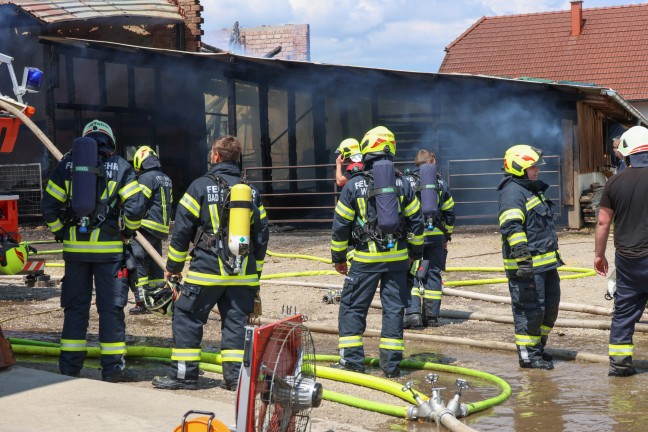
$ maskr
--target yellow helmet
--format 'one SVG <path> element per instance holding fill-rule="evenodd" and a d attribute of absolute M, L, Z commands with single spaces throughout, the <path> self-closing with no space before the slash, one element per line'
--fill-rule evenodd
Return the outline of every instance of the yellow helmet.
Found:
<path fill-rule="evenodd" d="M 633 126 L 621 135 L 617 150 L 625 157 L 634 154 L 648 151 L 648 129 L 642 126 Z"/>
<path fill-rule="evenodd" d="M 543 151 L 537 148 L 524 144 L 520 144 L 512 147 L 507 150 L 504 157 L 504 170 L 508 173 L 517 176 L 524 176 L 525 170 L 532 166 L 545 164 L 542 158 L 543 154 Z"/>
<path fill-rule="evenodd" d="M 361 154 L 360 149 L 360 144 L 356 139 L 352 138 L 347 138 L 341 142 L 339 146 L 336 151 L 336 154 L 341 154 L 344 159 L 349 159 L 353 156 Z"/>
<path fill-rule="evenodd" d="M 360 148 L 362 155 L 366 155 L 370 153 L 379 153 L 383 152 L 386 154 L 391 154 L 391 156 L 395 156 L 396 152 L 396 142 L 393 133 L 384 126 L 379 126 L 372 129 L 365 134 L 360 144 Z"/>
<path fill-rule="evenodd" d="M 28 257 L 28 252 L 26 247 L 16 243 L 4 241 L 2 243 L 0 259 L 0 274 L 9 275 L 14 275 L 18 273 L 23 269 Z"/>
<path fill-rule="evenodd" d="M 140 171 L 142 167 L 142 163 L 143 163 L 145 159 L 152 155 L 157 157 L 156 153 L 151 147 L 147 146 L 143 146 L 136 150 L 134 157 L 133 162 L 135 170 Z"/>

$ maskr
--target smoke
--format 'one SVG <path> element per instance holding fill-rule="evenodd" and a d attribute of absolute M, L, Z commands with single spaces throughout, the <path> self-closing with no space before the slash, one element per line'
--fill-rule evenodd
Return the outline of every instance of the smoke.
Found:
<path fill-rule="evenodd" d="M 439 134 L 442 140 L 440 145 L 448 156 L 464 159 L 502 157 L 506 149 L 517 144 L 527 144 L 543 149 L 546 155 L 562 154 L 563 137 L 562 130 L 562 118 L 564 114 L 558 108 L 556 92 L 551 93 L 537 85 L 487 79 L 466 78 L 468 79 L 439 80 L 440 114 L 448 120 L 439 125 Z"/>

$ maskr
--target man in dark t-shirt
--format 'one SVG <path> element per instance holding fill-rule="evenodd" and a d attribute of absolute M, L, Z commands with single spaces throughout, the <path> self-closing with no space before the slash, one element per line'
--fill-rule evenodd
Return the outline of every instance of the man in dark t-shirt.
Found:
<path fill-rule="evenodd" d="M 608 271 L 608 263 L 605 254 L 611 223 L 615 226 L 614 235 L 616 278 L 617 289 L 614 298 L 615 304 L 611 324 L 609 344 L 609 355 L 610 361 L 609 376 L 630 376 L 636 373 L 632 365 L 632 359 L 634 348 L 632 337 L 635 329 L 635 323 L 641 318 L 648 300 L 648 129 L 641 126 L 635 126 L 626 131 L 621 137 L 618 149 L 630 166 L 609 179 L 604 188 L 601 199 L 595 238 L 595 253 L 594 268 L 598 274 L 605 276 Z"/>

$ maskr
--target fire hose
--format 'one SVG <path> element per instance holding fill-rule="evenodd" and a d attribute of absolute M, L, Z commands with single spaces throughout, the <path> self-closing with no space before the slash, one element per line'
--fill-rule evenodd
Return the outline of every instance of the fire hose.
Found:
<path fill-rule="evenodd" d="M 465 404 L 466 416 L 485 410 L 506 401 L 511 396 L 511 388 L 506 381 L 492 374 L 472 369 L 429 362 L 402 360 L 400 366 L 405 369 L 439 371 L 475 377 L 489 382 L 500 388 L 500 393 L 492 398 Z M 318 366 L 316 370 L 317 377 L 358 385 L 392 395 L 408 403 L 415 404 L 414 395 L 427 398 L 424 394 L 416 391 L 412 393 L 404 392 L 402 384 L 384 378 L 326 367 Z M 324 389 L 323 398 L 330 401 L 395 417 L 407 418 L 410 407 L 387 404 Z M 60 353 L 59 344 L 16 338 L 8 338 L 15 354 L 29 355 L 58 356 Z M 170 362 L 171 348 L 140 346 L 128 346 L 126 356 L 145 360 Z M 222 374 L 222 359 L 219 353 L 202 351 L 201 354 L 200 369 Z M 438 417 L 439 423 L 453 431 L 473 431 L 452 415 Z M 337 362 L 340 357 L 336 355 L 315 355 L 315 362 Z M 94 358 L 100 357 L 100 347 L 87 348 L 87 357 Z M 379 365 L 379 358 L 367 358 L 364 363 L 373 367 Z"/>

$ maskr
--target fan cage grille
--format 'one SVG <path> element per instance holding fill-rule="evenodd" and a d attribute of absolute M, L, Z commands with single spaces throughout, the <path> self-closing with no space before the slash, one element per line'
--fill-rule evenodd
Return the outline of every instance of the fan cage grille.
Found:
<path fill-rule="evenodd" d="M 314 343 L 308 328 L 301 324 L 285 321 L 276 326 L 265 344 L 255 384 L 255 414 L 254 431 L 265 432 L 281 431 L 296 432 L 308 431 L 310 427 L 310 416 L 312 408 L 298 410 L 294 404 L 292 383 L 298 382 L 300 378 L 316 379 L 316 369 Z"/>

